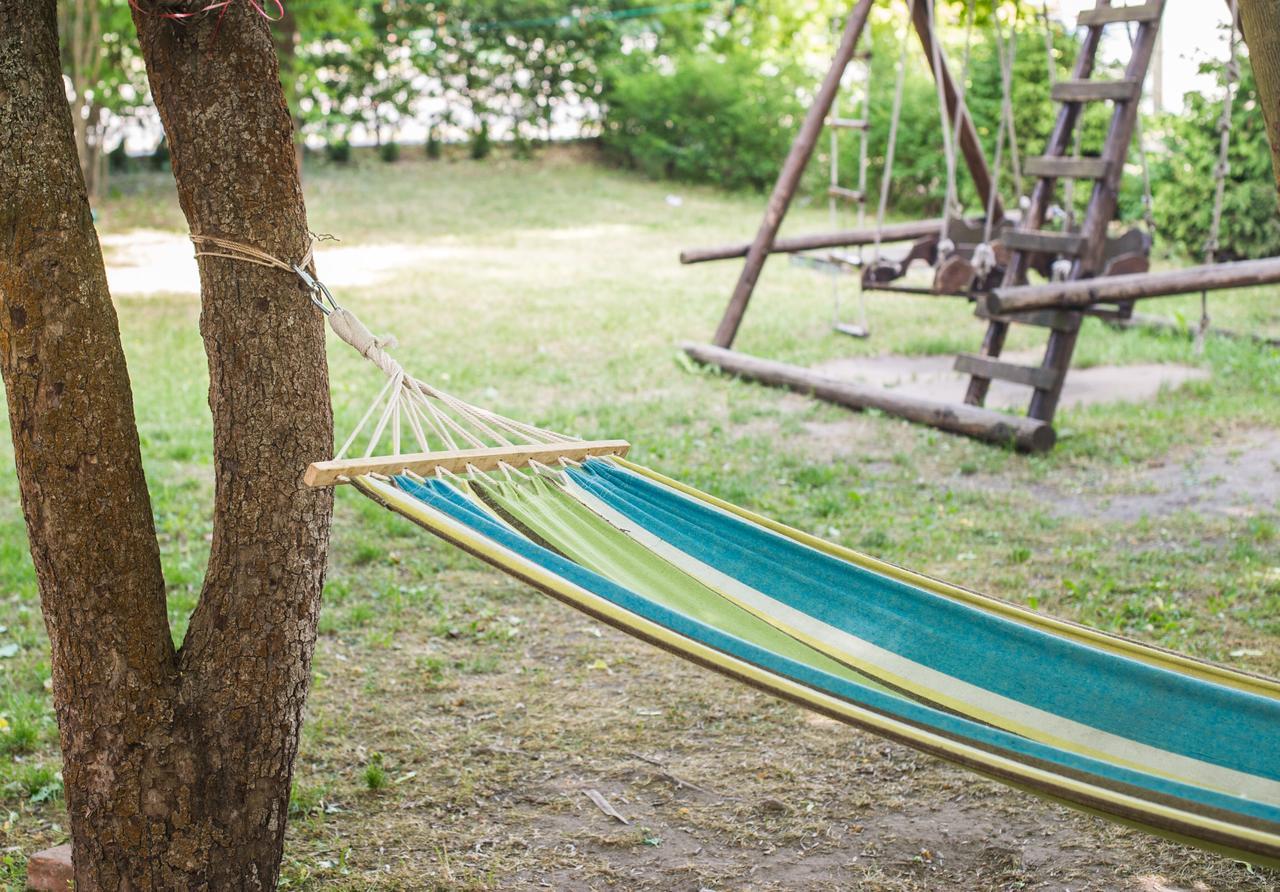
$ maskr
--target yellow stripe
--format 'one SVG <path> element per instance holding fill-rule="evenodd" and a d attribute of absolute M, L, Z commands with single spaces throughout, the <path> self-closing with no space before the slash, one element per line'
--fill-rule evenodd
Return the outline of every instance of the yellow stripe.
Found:
<path fill-rule="evenodd" d="M 698 560 L 643 528 L 568 478 L 562 484 L 572 496 L 614 527 L 679 568 L 727 600 L 814 649 L 862 673 L 964 716 L 1061 749 L 1133 770 L 1256 801 L 1280 802 L 1280 782 L 1168 751 L 1043 710 L 948 675 L 886 649 L 796 609 Z"/>
<path fill-rule="evenodd" d="M 716 650 L 627 611 L 605 599 L 566 580 L 388 484 L 369 478 L 356 478 L 359 490 L 367 491 L 428 530 L 480 556 L 493 565 L 631 633 L 662 644 L 670 650 L 716 670 L 859 727 L 910 744 L 1015 786 L 1022 786 L 1063 803 L 1132 821 L 1124 816 L 1132 812 L 1148 816 L 1157 823 L 1143 826 L 1156 833 L 1181 835 L 1197 841 L 1196 831 L 1237 841 L 1241 860 L 1280 867 L 1280 835 L 1201 815 L 1032 766 L 920 728 L 813 689 Z M 1215 842 L 1219 850 L 1232 848 Z"/>
<path fill-rule="evenodd" d="M 625 459 L 612 457 L 619 465 L 728 513 L 749 521 L 821 552 L 891 578 L 1017 621 L 1140 661 L 1272 699 L 1280 699 L 1280 681 L 1215 664 L 1075 623 L 1042 614 L 1020 605 L 966 589 L 880 560 L 822 539 L 727 502 Z"/>

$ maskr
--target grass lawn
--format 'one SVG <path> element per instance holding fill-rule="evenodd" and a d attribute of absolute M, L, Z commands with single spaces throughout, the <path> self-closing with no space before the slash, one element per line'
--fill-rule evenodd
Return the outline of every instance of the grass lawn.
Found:
<path fill-rule="evenodd" d="M 710 336 L 739 267 L 735 262 L 680 268 L 678 249 L 749 237 L 764 200 L 642 180 L 563 153 L 528 162 L 417 162 L 308 170 L 306 186 L 313 229 L 340 237 L 344 270 L 319 251 L 320 275 L 353 277 L 334 292 L 376 331 L 398 335 L 397 357 L 418 376 L 498 411 L 580 436 L 630 438 L 636 459 L 703 489 L 888 560 L 1064 616 L 1251 670 L 1280 675 L 1280 523 L 1275 490 L 1240 491 L 1239 474 L 1279 477 L 1280 351 L 1215 339 L 1198 355 L 1187 338 L 1084 326 L 1077 365 L 1177 362 L 1207 369 L 1211 377 L 1138 404 L 1109 404 L 1060 413 L 1058 449 L 1030 458 L 876 415 L 856 414 L 687 366 L 674 344 Z M 310 706 L 296 776 L 282 887 L 289 889 L 1124 889 L 1274 889 L 1280 877 L 1038 802 L 700 671 L 554 604 L 346 491 L 339 495 Z M 195 295 L 116 293 L 178 639 L 199 590 L 211 529 L 211 434 Z M 19 888 L 28 852 L 66 839 L 45 635 L 12 473 L 0 480 L 0 879 Z M 983 330 L 963 303 L 899 296 L 871 298 L 875 336 L 858 342 L 829 333 L 830 300 L 822 280 L 779 260 L 768 266 L 737 347 L 804 365 L 843 356 L 976 350 Z M 126 177 L 99 210 L 101 231 L 121 238 L 137 228 L 186 233 L 167 175 Z M 380 385 L 377 372 L 334 339 L 331 354 L 339 435 L 350 429 Z M 1214 298 L 1214 323 L 1280 335 L 1278 291 L 1257 288 Z M 1197 318 L 1197 298 L 1153 301 L 1146 311 Z M 598 812 L 585 791 L 601 792 L 632 822 L 626 826 Z M 790 231 L 823 228 L 826 210 L 799 210 Z M 0 466 L 13 461 L 7 429 L 0 441 Z"/>

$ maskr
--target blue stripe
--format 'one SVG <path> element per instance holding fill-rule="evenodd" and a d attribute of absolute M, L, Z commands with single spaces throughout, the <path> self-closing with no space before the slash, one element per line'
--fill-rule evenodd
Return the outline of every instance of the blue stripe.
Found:
<path fill-rule="evenodd" d="M 1023 738 L 889 693 L 881 692 L 780 656 L 669 609 L 565 559 L 505 527 L 475 508 L 467 497 L 441 481 L 429 481 L 425 486 L 405 477 L 397 477 L 396 484 L 408 494 L 478 532 L 504 548 L 534 562 L 567 581 L 609 601 L 628 612 L 651 621 L 678 634 L 809 687 L 890 716 L 1017 757 L 1030 758 L 1103 779 L 1185 800 L 1192 806 L 1196 804 L 1273 823 L 1280 832 L 1280 807 L 1228 795 L 1113 765 Z"/>
<path fill-rule="evenodd" d="M 1151 746 L 1262 777 L 1280 779 L 1280 702 L 1134 660 L 1017 622 L 841 560 L 716 509 L 635 473 L 595 460 L 572 475 L 575 481 L 636 523 L 687 554 L 796 609 L 880 647 L 974 685 L 1037 708 Z"/>

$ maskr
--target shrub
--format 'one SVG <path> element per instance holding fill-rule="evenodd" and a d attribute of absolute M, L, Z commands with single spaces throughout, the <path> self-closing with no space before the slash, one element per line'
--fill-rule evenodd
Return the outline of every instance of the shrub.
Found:
<path fill-rule="evenodd" d="M 482 121 L 470 144 L 470 157 L 474 160 L 482 160 L 488 157 L 491 153 L 492 149 L 492 145 L 487 122 Z"/>
<path fill-rule="evenodd" d="M 391 140 L 382 144 L 379 149 L 379 154 L 382 161 L 386 163 L 394 163 L 398 161 L 400 157 L 400 147 L 397 141 Z"/>
<path fill-rule="evenodd" d="M 669 67 L 660 60 L 622 60 L 613 74 L 603 122 L 602 146 L 610 158 L 652 176 L 711 183 L 730 189 L 743 188 L 764 189 L 773 183 L 804 110 L 795 88 L 794 70 L 774 72 L 767 70 L 747 50 L 721 55 L 690 52 L 671 58 Z"/>
<path fill-rule="evenodd" d="M 121 140 L 119 144 L 108 154 L 107 159 L 109 171 L 113 173 L 127 173 L 133 171 L 136 166 L 134 159 L 130 157 L 127 153 L 124 140 Z"/>
<path fill-rule="evenodd" d="M 1225 83 L 1219 66 L 1219 90 L 1208 94 L 1188 93 L 1182 114 L 1166 116 L 1159 122 L 1164 130 L 1164 152 L 1152 169 L 1155 212 L 1159 237 L 1175 250 L 1198 258 L 1203 252 L 1210 228 L 1215 188 L 1215 169 L 1219 155 L 1219 120 Z M 1240 81 L 1233 108 L 1229 164 L 1217 259 L 1224 260 L 1249 258 L 1280 254 L 1280 224 L 1269 147 L 1255 82 L 1246 59 L 1242 60 Z"/>
<path fill-rule="evenodd" d="M 330 140 L 326 145 L 326 156 L 331 163 L 338 164 L 347 164 L 351 161 L 352 155 L 352 148 L 350 142 L 345 139 Z"/>
<path fill-rule="evenodd" d="M 434 128 L 429 131 L 425 146 L 425 152 L 428 159 L 433 160 L 439 160 L 442 155 L 442 150 L 440 141 Z"/>
<path fill-rule="evenodd" d="M 170 151 L 167 142 L 167 138 L 162 138 L 156 148 L 149 157 L 148 162 L 152 169 L 158 171 L 168 169 L 171 163 Z"/>

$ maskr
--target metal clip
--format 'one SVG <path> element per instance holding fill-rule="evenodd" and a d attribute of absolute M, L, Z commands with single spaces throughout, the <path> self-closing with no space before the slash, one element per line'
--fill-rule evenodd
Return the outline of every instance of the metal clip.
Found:
<path fill-rule="evenodd" d="M 311 301 L 326 317 L 340 308 L 333 296 L 324 284 L 312 276 L 301 266 L 294 264 L 292 268 L 302 281 Z"/>

